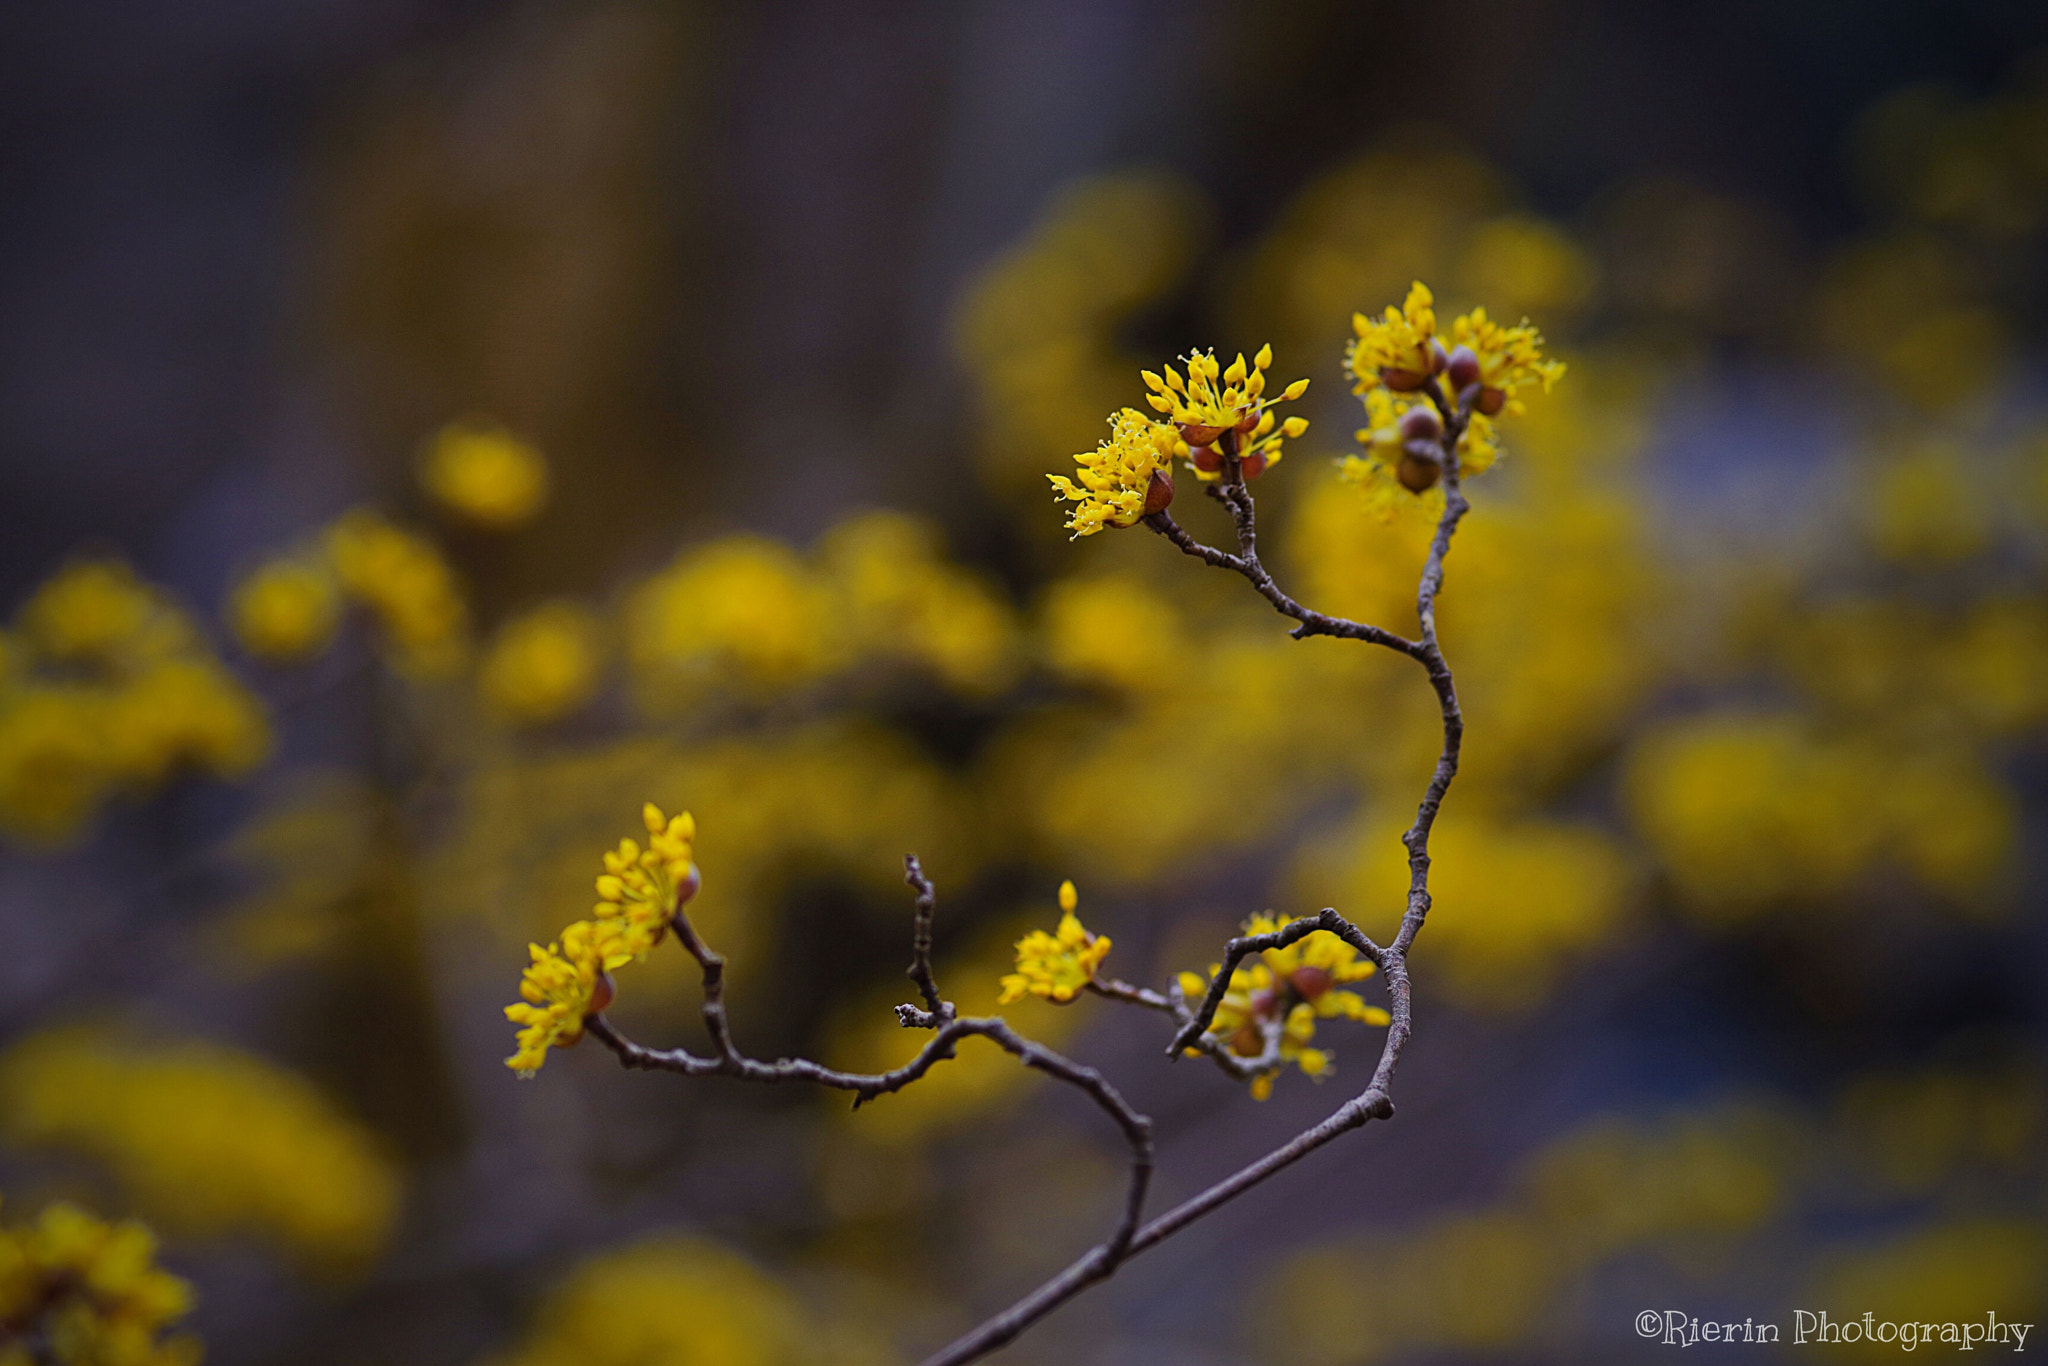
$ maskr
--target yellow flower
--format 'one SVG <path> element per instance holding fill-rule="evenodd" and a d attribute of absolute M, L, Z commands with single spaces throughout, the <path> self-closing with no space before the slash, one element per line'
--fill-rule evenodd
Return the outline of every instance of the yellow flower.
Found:
<path fill-rule="evenodd" d="M 1074 478 L 1050 474 L 1048 478 L 1060 499 L 1077 504 L 1066 524 L 1077 539 L 1107 527 L 1130 527 L 1149 513 L 1161 511 L 1172 501 L 1170 465 L 1177 446 L 1172 428 L 1150 420 L 1136 410 L 1125 408 L 1109 419 L 1113 433 L 1093 451 L 1075 455 L 1078 468 Z"/>
<path fill-rule="evenodd" d="M 1517 417 L 1526 410 L 1515 391 L 1536 383 L 1547 393 L 1566 370 L 1564 362 L 1544 358 L 1541 332 L 1527 321 L 1507 328 L 1491 320 L 1482 306 L 1452 321 L 1452 336 L 1456 345 L 1470 349 L 1478 361 L 1478 381 L 1482 386 L 1477 417 L 1503 412 Z"/>
<path fill-rule="evenodd" d="M 1308 420 L 1293 416 L 1280 423 L 1268 404 L 1299 399 L 1310 383 L 1304 378 L 1289 384 L 1275 400 L 1264 397 L 1273 349 L 1264 345 L 1248 365 L 1241 353 L 1224 369 L 1213 352 L 1191 352 L 1184 358 L 1189 369 L 1185 379 L 1169 364 L 1163 374 L 1142 371 L 1150 406 L 1168 417 L 1178 437 L 1174 453 L 1186 457 L 1199 478 L 1208 483 L 1221 478 L 1226 458 L 1239 459 L 1244 478 L 1254 478 L 1282 458 L 1282 442 L 1306 432 Z"/>
<path fill-rule="evenodd" d="M 85 560 L 72 563 L 41 585 L 21 609 L 19 624 L 26 641 L 47 658 L 60 662 L 108 666 L 139 658 L 150 658 L 184 649 L 194 638 L 188 618 L 119 560 Z"/>
<path fill-rule="evenodd" d="M 1331 1062 L 1328 1052 L 1312 1047 L 1317 1019 L 1344 1018 L 1382 1027 L 1391 1020 L 1384 1009 L 1369 1005 L 1358 994 L 1338 988 L 1373 976 L 1376 967 L 1338 937 L 1319 931 L 1285 948 L 1268 950 L 1237 966 L 1207 1032 L 1225 1043 L 1238 1057 L 1257 1058 L 1265 1052 L 1267 1028 L 1280 1021 L 1279 1058 L 1315 1080 L 1327 1074 Z M 1192 1004 L 1203 998 L 1222 965 L 1212 963 L 1207 975 L 1183 971 L 1177 979 L 1184 997 Z M 1269 915 L 1255 915 L 1243 924 L 1248 935 L 1272 933 L 1282 924 Z M 1274 1077 L 1268 1072 L 1252 1080 L 1252 1097 L 1262 1101 L 1270 1095 Z"/>
<path fill-rule="evenodd" d="M 373 510 L 360 508 L 343 515 L 327 530 L 326 550 L 343 590 L 369 608 L 407 667 L 428 674 L 447 674 L 460 664 L 464 650 L 467 611 L 450 568 L 430 541 L 395 525 Z"/>
<path fill-rule="evenodd" d="M 631 838 L 622 839 L 617 850 L 604 854 L 605 873 L 598 877 L 595 887 L 601 899 L 592 911 L 599 924 L 612 927 L 618 935 L 614 952 L 633 959 L 641 958 L 659 943 L 676 912 L 696 894 L 701 878 L 693 861 L 694 819 L 687 811 L 671 819 L 650 802 L 641 813 L 650 838 L 644 850 Z"/>
<path fill-rule="evenodd" d="M 230 602 L 230 623 L 237 638 L 250 654 L 269 660 L 288 661 L 303 659 L 320 651 L 332 639 L 339 615 L 338 592 L 332 577 L 320 568 L 293 560 L 279 560 L 258 568 L 237 586 Z"/>
<path fill-rule="evenodd" d="M 1063 914 L 1055 935 L 1033 930 L 1016 944 L 1016 972 L 1002 977 L 999 1004 L 1008 1004 L 1032 994 L 1059 1003 L 1071 1002 L 1090 980 L 1111 949 L 1111 939 L 1086 930 L 1076 916 L 1077 894 L 1073 882 L 1065 881 L 1059 890 L 1059 904 Z"/>
<path fill-rule="evenodd" d="M 543 454 L 498 427 L 457 422 L 444 428 L 427 445 L 419 470 L 422 487 L 440 504 L 475 524 L 496 529 L 515 527 L 528 521 L 543 507 L 549 491 L 549 471 Z"/>
<path fill-rule="evenodd" d="M 1420 280 L 1414 282 L 1402 308 L 1387 307 L 1383 319 L 1372 319 L 1360 312 L 1353 315 L 1355 339 L 1346 346 L 1345 368 L 1354 378 L 1354 393 L 1361 394 L 1377 386 L 1404 392 L 1418 391 L 1441 366 L 1435 338 L 1436 322 L 1431 291 Z"/>
<path fill-rule="evenodd" d="M 136 1222 L 110 1224 L 74 1206 L 58 1202 L 47 1207 L 33 1224 L 0 1230 L 0 1360 L 31 1360 L 10 1337 L 41 1338 L 42 1350 L 35 1358 L 73 1366 L 193 1366 L 200 1356 L 198 1341 L 186 1335 L 163 1336 L 165 1330 L 192 1309 L 190 1285 L 154 1265 L 156 1241 L 147 1228 Z"/>
<path fill-rule="evenodd" d="M 603 655 L 599 622 L 589 610 L 570 601 L 550 602 L 506 623 L 499 631 L 479 667 L 479 688 L 486 702 L 498 713 L 518 724 L 536 724 L 555 720 L 577 709 L 594 694 L 601 679 Z"/>
<path fill-rule="evenodd" d="M 544 1063 L 549 1047 L 569 1047 L 580 1040 L 586 1019 L 609 1004 L 612 992 L 608 970 L 631 960 L 634 955 L 622 949 L 618 923 L 577 921 L 565 928 L 559 940 L 544 949 L 536 943 L 529 946 L 531 961 L 523 974 L 520 989 L 523 1001 L 504 1008 L 507 1018 L 519 1026 L 516 1051 L 505 1063 L 523 1078 L 532 1077 Z"/>

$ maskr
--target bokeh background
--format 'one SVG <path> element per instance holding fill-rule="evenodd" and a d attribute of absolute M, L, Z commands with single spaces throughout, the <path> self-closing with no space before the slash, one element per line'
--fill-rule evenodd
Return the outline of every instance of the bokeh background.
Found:
<path fill-rule="evenodd" d="M 1435 752 L 1430 697 L 1413 666 L 1340 641 L 1291 642 L 1256 597 L 1138 530 L 1067 542 L 1044 481 L 1140 394 L 1135 371 L 1194 346 L 1275 350 L 1315 426 L 1258 486 L 1272 560 L 1306 602 L 1410 629 L 1422 526 L 1376 521 L 1334 471 L 1359 416 L 1338 371 L 1350 320 L 1429 280 L 1443 305 L 1538 321 L 1572 370 L 1506 437 L 1453 554 L 1442 629 L 1468 699 L 1468 763 L 1439 828 L 1438 907 L 1415 957 L 1419 1023 L 1392 1124 L 1340 1143 L 1125 1269 L 1001 1359 L 1166 1364 L 1644 1360 L 1638 1309 L 1790 1322 L 1794 1308 L 1932 1320 L 2048 1312 L 2043 1064 L 2048 710 L 2047 15 L 2015 3 L 1347 5 L 1071 0 L 876 5 L 213 3 L 14 6 L 0 21 L 0 590 L 8 620 L 0 653 L 0 1191 L 13 1218 L 60 1197 L 155 1226 L 219 1366 L 906 1363 L 1010 1300 L 1098 1236 L 1119 1199 L 1120 1146 L 1088 1106 L 989 1051 L 854 1115 L 843 1097 L 624 1073 L 588 1044 L 520 1083 L 502 1066 L 523 946 L 586 912 L 598 859 L 650 798 L 698 817 L 704 930 L 732 959 L 733 1016 L 746 1047 L 877 1066 L 905 1057 L 906 851 L 938 879 L 941 986 L 970 1009 L 991 1007 L 1010 944 L 1072 876 L 1121 976 L 1162 985 L 1252 913 L 1338 907 L 1377 934 L 1398 914 L 1402 825 Z M 1007 1012 L 1026 1031 L 1103 1068 L 1160 1124 L 1162 1209 L 1323 1115 L 1368 1073 L 1379 1032 L 1326 1024 L 1339 1075 L 1255 1102 L 1210 1067 L 1164 1065 L 1157 1017 L 1031 1001 Z M 652 1043 L 698 1039 L 691 975 L 674 952 L 624 975 L 617 1019 Z"/>

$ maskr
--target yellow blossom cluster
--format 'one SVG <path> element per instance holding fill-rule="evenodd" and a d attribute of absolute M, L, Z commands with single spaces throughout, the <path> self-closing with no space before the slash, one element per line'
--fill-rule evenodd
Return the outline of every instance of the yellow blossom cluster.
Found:
<path fill-rule="evenodd" d="M 1163 511 L 1172 500 L 1171 462 L 1177 442 L 1171 426 L 1149 420 L 1133 409 L 1126 408 L 1110 418 L 1111 433 L 1094 451 L 1076 454 L 1076 476 L 1048 475 L 1059 499 L 1076 504 L 1066 524 L 1076 539 L 1109 528 L 1135 526 L 1143 517 Z"/>
<path fill-rule="evenodd" d="M 0 632 L 0 830 L 37 843 L 59 843 L 74 836 L 110 798 L 122 793 L 145 794 L 183 770 L 236 778 L 255 768 L 269 751 L 270 731 L 260 702 L 218 661 L 190 616 L 165 594 L 138 579 L 129 567 L 116 560 L 78 560 L 38 587 L 20 610 L 10 632 Z"/>
<path fill-rule="evenodd" d="M 516 725 L 544 724 L 570 714 L 592 698 L 601 683 L 604 657 L 602 624 L 592 611 L 570 600 L 554 600 L 504 623 L 493 637 L 478 666 L 478 688 L 484 700 L 494 712 Z"/>
<path fill-rule="evenodd" d="M 858 514 L 831 530 L 808 559 L 778 540 L 737 535 L 696 547 L 630 591 L 624 612 L 628 660 L 641 702 L 654 711 L 672 711 L 719 690 L 762 699 L 819 682 L 867 663 L 904 665 L 930 673 L 949 687 L 973 696 L 1001 686 L 1014 675 L 1017 653 L 1016 628 L 1010 609 L 982 579 L 946 561 L 934 528 L 897 513 Z"/>
<path fill-rule="evenodd" d="M 1385 520 L 1413 506 L 1434 514 L 1441 509 L 1442 436 L 1453 405 L 1467 409 L 1457 448 L 1457 474 L 1479 474 L 1491 467 L 1500 454 L 1493 421 L 1497 415 L 1523 416 L 1527 408 L 1517 392 L 1534 385 L 1548 392 L 1566 367 L 1544 355 L 1542 335 L 1528 323 L 1502 327 L 1480 307 L 1451 321 L 1448 350 L 1439 334 L 1433 294 L 1420 280 L 1413 283 L 1402 307 L 1388 306 L 1382 319 L 1354 313 L 1354 338 L 1345 352 L 1345 367 L 1366 407 L 1368 425 L 1355 434 L 1366 454 L 1344 458 L 1343 477 L 1364 489 L 1371 508 Z"/>
<path fill-rule="evenodd" d="M 532 1077 L 544 1062 L 549 1048 L 571 1046 L 581 1039 L 587 1017 L 605 1009 L 614 994 L 608 972 L 650 954 L 701 883 L 694 857 L 695 822 L 687 811 L 671 818 L 649 802 L 642 811 L 648 841 L 645 847 L 629 837 L 603 856 L 604 872 L 595 880 L 598 897 L 591 919 L 573 922 L 549 946 L 529 945 L 530 959 L 519 988 L 523 1000 L 505 1008 L 506 1017 L 519 1026 L 517 1050 L 505 1063 L 522 1077 Z"/>
<path fill-rule="evenodd" d="M 341 604 L 338 584 L 325 565 L 315 560 L 286 558 L 270 561 L 250 573 L 233 590 L 228 609 L 229 625 L 247 652 L 261 659 L 286 663 L 306 659 L 322 651 L 332 638 L 339 621 Z"/>
<path fill-rule="evenodd" d="M 718 1244 L 694 1236 L 662 1235 L 589 1258 L 544 1295 L 527 1336 L 492 1366 L 800 1366 L 819 1359 L 820 1329 L 795 1295 L 757 1266 Z"/>
<path fill-rule="evenodd" d="M 192 1309 L 190 1285 L 156 1265 L 156 1239 L 144 1225 L 131 1221 L 110 1224 L 73 1205 L 60 1202 L 47 1205 L 32 1223 L 0 1227 L 0 1366 L 196 1366 L 202 1353 L 196 1338 L 169 1330 Z"/>
<path fill-rule="evenodd" d="M 1299 399 L 1308 389 L 1308 379 L 1293 380 L 1275 397 L 1266 397 L 1265 390 L 1273 355 L 1270 344 L 1261 348 L 1248 367 L 1242 352 L 1224 369 L 1213 352 L 1191 352 L 1184 358 L 1188 371 L 1185 379 L 1169 364 L 1163 374 L 1142 371 L 1149 405 L 1164 415 L 1177 437 L 1176 453 L 1187 460 L 1199 479 L 1209 483 L 1222 478 L 1233 462 L 1244 479 L 1255 478 L 1283 457 L 1283 440 L 1300 436 L 1308 429 L 1307 419 L 1296 416 L 1280 422 L 1270 405 Z"/>
<path fill-rule="evenodd" d="M 466 520 L 490 529 L 508 529 L 528 522 L 542 509 L 549 492 L 548 465 L 541 452 L 500 427 L 474 422 L 459 422 L 443 428 L 428 442 L 420 460 L 419 476 L 422 487 L 438 504 Z"/>
<path fill-rule="evenodd" d="M 343 1272 L 359 1267 L 382 1247 L 398 1210 L 399 1176 L 368 1131 L 297 1074 L 246 1053 L 209 1043 L 138 1044 L 96 1029 L 66 1026 L 18 1041 L 0 1060 L 0 1127 L 18 1143 L 79 1149 L 106 1164 L 138 1205 L 165 1229 L 207 1236 L 246 1230 L 275 1240 L 316 1268 Z"/>
<path fill-rule="evenodd" d="M 1382 1027 L 1390 1022 L 1388 1013 L 1343 986 L 1370 978 L 1377 969 L 1347 942 L 1325 931 L 1316 931 L 1284 948 L 1266 949 L 1237 966 L 1208 1030 L 1240 1058 L 1258 1058 L 1267 1052 L 1269 1032 L 1277 1033 L 1279 1062 L 1291 1063 L 1312 1079 L 1321 1080 L 1331 1069 L 1331 1053 L 1312 1046 L 1318 1019 L 1348 1019 Z M 1222 966 L 1211 963 L 1207 974 L 1180 972 L 1177 986 L 1191 1005 L 1203 999 Z M 1247 935 L 1274 933 L 1284 925 L 1270 915 L 1255 915 L 1242 926 Z M 1271 1096 L 1275 1073 L 1268 1071 L 1252 1079 L 1251 1094 L 1259 1101 Z"/>
<path fill-rule="evenodd" d="M 1057 896 L 1062 917 L 1054 933 L 1033 929 L 1015 945 L 1015 971 L 1002 977 L 999 1004 L 1008 1004 L 1033 995 L 1062 1004 L 1070 1002 L 1089 984 L 1113 945 L 1108 937 L 1088 931 L 1077 918 L 1077 891 L 1071 879 L 1062 883 Z"/>

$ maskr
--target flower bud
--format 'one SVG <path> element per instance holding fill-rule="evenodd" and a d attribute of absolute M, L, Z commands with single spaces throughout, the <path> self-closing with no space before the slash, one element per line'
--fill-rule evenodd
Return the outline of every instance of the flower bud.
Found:
<path fill-rule="evenodd" d="M 1190 447 L 1199 447 L 1208 445 L 1216 441 L 1227 429 L 1223 427 L 1193 423 L 1178 423 L 1177 427 L 1182 437 Z"/>
<path fill-rule="evenodd" d="M 1479 381 L 1481 377 L 1481 367 L 1477 355 L 1469 346 L 1461 345 L 1449 353 L 1446 368 L 1448 376 L 1454 391 L 1461 392 L 1470 385 Z"/>
<path fill-rule="evenodd" d="M 609 972 L 600 971 L 596 977 L 586 1017 L 601 1013 L 615 1000 L 615 983 Z"/>
<path fill-rule="evenodd" d="M 701 872 L 693 861 L 689 866 L 686 874 L 679 880 L 675 905 L 678 910 L 692 900 L 701 887 Z"/>
<path fill-rule="evenodd" d="M 1146 517 L 1166 511 L 1174 497 L 1174 484 L 1169 474 L 1155 469 L 1148 480 L 1143 512 Z"/>
<path fill-rule="evenodd" d="M 1404 441 L 1434 441 L 1441 438 L 1443 431 L 1442 422 L 1434 407 L 1429 405 L 1419 405 L 1408 410 L 1399 420 L 1398 431 Z"/>
<path fill-rule="evenodd" d="M 1403 452 L 1396 466 L 1396 477 L 1403 487 L 1413 493 L 1419 494 L 1434 486 L 1442 475 L 1441 462 L 1432 456 L 1421 456 L 1411 449 Z"/>
<path fill-rule="evenodd" d="M 1223 456 L 1212 447 L 1204 445 L 1193 449 L 1190 453 L 1190 461 L 1197 470 L 1203 473 L 1215 473 L 1221 469 L 1223 462 Z"/>
<path fill-rule="evenodd" d="M 1421 389 L 1426 383 L 1429 377 L 1416 371 L 1394 367 L 1382 367 L 1379 371 L 1380 382 L 1388 389 L 1395 392 L 1414 392 Z"/>
<path fill-rule="evenodd" d="M 1266 455 L 1262 452 L 1255 452 L 1244 457 L 1241 462 L 1241 473 L 1243 478 L 1247 480 L 1257 477 L 1262 474 L 1268 463 Z"/>
<path fill-rule="evenodd" d="M 1448 364 L 1449 356 L 1441 341 L 1433 338 L 1430 345 L 1430 353 L 1432 365 L 1432 373 L 1442 373 Z"/>
<path fill-rule="evenodd" d="M 1295 992 L 1303 999 L 1312 1002 L 1316 1001 L 1329 990 L 1333 982 L 1332 974 L 1325 968 L 1309 965 L 1296 968 L 1290 975 L 1288 979 Z"/>
<path fill-rule="evenodd" d="M 1502 389 L 1491 387 L 1483 387 L 1475 406 L 1479 412 L 1488 416 L 1493 416 L 1499 413 L 1505 405 L 1506 395 Z"/>

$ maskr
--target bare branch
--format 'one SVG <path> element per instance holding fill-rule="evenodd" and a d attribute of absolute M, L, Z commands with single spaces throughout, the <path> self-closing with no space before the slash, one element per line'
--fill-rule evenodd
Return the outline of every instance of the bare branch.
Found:
<path fill-rule="evenodd" d="M 935 892 L 916 855 L 907 855 L 905 881 L 916 893 L 913 921 L 913 956 L 907 974 L 918 988 L 925 1003 L 924 1011 L 907 1004 L 896 1007 L 899 1020 L 905 1027 L 934 1028 L 955 1017 L 955 1007 L 940 998 L 931 966 L 932 928 L 935 906 Z"/>

